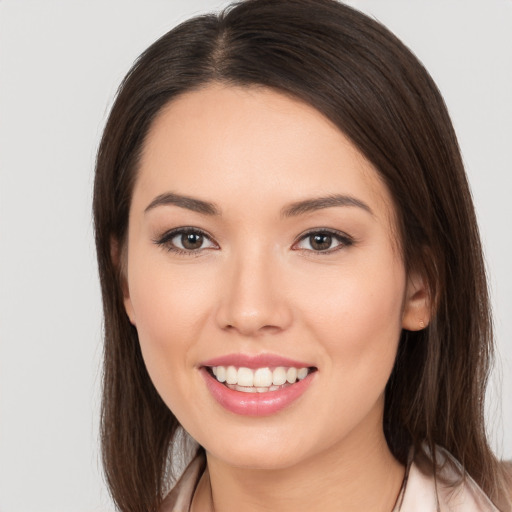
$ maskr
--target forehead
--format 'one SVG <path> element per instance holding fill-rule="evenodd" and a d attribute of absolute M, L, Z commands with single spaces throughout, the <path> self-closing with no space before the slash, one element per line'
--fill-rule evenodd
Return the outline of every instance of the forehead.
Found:
<path fill-rule="evenodd" d="M 155 120 L 145 141 L 133 198 L 143 195 L 147 202 L 159 194 L 171 191 L 215 201 L 227 208 L 238 206 L 268 209 L 269 205 L 279 209 L 283 203 L 308 197 L 339 193 L 352 195 L 372 204 L 378 215 L 393 216 L 393 206 L 390 195 L 375 169 L 342 132 L 320 112 L 307 103 L 271 89 L 260 87 L 236 87 L 219 84 L 210 84 L 204 88 L 186 93 L 174 99 L 164 107 Z"/>

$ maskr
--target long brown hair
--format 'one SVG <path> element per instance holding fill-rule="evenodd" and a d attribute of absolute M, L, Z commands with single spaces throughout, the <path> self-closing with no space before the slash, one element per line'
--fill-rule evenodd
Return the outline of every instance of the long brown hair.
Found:
<path fill-rule="evenodd" d="M 311 104 L 340 128 L 378 171 L 392 194 L 397 212 L 400 244 L 407 270 L 420 270 L 427 280 L 432 301 L 432 321 L 425 331 L 402 333 L 394 369 L 386 389 L 384 428 L 389 447 L 397 459 L 404 464 L 409 447 L 433 453 L 435 445 L 443 446 L 456 457 L 492 500 L 500 499 L 498 481 L 499 466 L 488 445 L 484 421 L 484 397 L 492 354 L 492 331 L 485 271 L 475 213 L 457 141 L 444 101 L 427 71 L 408 49 L 382 25 L 359 12 L 333 0 L 247 0 L 232 5 L 219 14 L 204 15 L 186 21 L 163 36 L 141 55 L 122 83 L 105 128 L 97 158 L 94 194 L 94 215 L 98 261 L 103 297 L 105 338 L 102 416 L 102 447 L 105 472 L 113 498 L 121 511 L 155 511 L 161 501 L 168 458 L 180 424 L 158 395 L 145 368 L 135 330 L 124 311 L 121 288 L 122 271 L 112 256 L 112 246 L 123 246 L 127 231 L 129 207 L 141 149 L 152 122 L 163 106 L 183 92 L 199 88 L 214 81 L 237 85 L 260 85 L 278 90 Z"/>

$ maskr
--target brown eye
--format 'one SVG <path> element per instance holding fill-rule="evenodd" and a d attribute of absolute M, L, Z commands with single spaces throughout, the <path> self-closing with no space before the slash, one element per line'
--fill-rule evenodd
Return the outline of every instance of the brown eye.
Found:
<path fill-rule="evenodd" d="M 202 231 L 195 228 L 177 228 L 166 233 L 161 238 L 153 241 L 158 245 L 164 247 L 170 252 L 173 252 L 182 255 L 187 255 L 198 254 L 206 249 L 219 249 L 218 245 L 212 241 L 210 237 Z"/>
<path fill-rule="evenodd" d="M 304 234 L 294 246 L 293 249 L 306 250 L 315 253 L 324 253 L 328 254 L 349 246 L 353 245 L 354 241 L 350 236 L 342 232 L 331 230 L 318 230 Z"/>
<path fill-rule="evenodd" d="M 330 249 L 332 241 L 332 236 L 329 234 L 314 234 L 309 237 L 311 247 L 315 250 L 320 251 Z"/>
<path fill-rule="evenodd" d="M 202 234 L 196 233 L 183 233 L 181 236 L 181 244 L 184 249 L 191 250 L 195 250 L 201 248 L 204 238 Z"/>

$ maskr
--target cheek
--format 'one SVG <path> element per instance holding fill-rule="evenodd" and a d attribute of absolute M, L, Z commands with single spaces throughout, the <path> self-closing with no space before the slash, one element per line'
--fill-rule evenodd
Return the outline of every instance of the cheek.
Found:
<path fill-rule="evenodd" d="M 309 283 L 309 300 L 302 303 L 301 308 L 304 328 L 315 341 L 317 349 L 322 355 L 320 359 L 323 373 L 322 389 L 315 402 L 319 417 L 329 417 L 328 431 L 322 434 L 323 438 L 332 440 L 358 430 L 357 425 L 369 425 L 373 436 L 382 423 L 383 394 L 394 364 L 401 330 L 401 312 L 405 281 L 405 274 L 401 264 L 388 260 L 387 264 L 383 261 L 366 261 L 359 265 L 335 269 L 336 276 L 322 280 L 326 286 L 319 287 Z M 365 418 L 372 418 L 366 424 Z"/>
<path fill-rule="evenodd" d="M 211 296 L 212 291 L 204 284 L 212 281 L 206 278 L 204 268 L 200 265 L 178 268 L 173 268 L 165 262 L 165 258 L 151 258 L 134 252 L 129 267 L 129 291 L 135 317 L 135 321 L 142 353 L 148 371 L 155 386 L 159 391 L 184 386 L 186 373 L 197 361 L 197 340 L 201 338 L 200 333 L 204 326 L 205 319 L 208 315 L 208 308 L 213 302 Z M 161 396 L 167 402 L 169 397 Z"/>
<path fill-rule="evenodd" d="M 401 263 L 389 256 L 378 259 L 368 259 L 335 271 L 337 275 L 323 280 L 325 287 L 310 286 L 309 303 L 302 306 L 303 316 L 307 319 L 308 329 L 315 332 L 314 336 L 318 340 L 337 375 L 345 382 L 349 379 L 363 383 L 378 383 L 385 386 L 393 365 L 401 331 L 402 304 L 405 287 L 405 272 Z"/>
<path fill-rule="evenodd" d="M 173 264 L 169 262 L 169 258 L 164 249 L 156 251 L 153 247 L 142 247 L 134 246 L 132 250 L 128 264 L 128 273 L 129 293 L 135 315 L 137 330 L 141 333 L 148 333 L 155 342 L 165 342 L 176 338 L 175 333 L 182 334 L 188 332 L 193 336 L 194 329 L 200 325 L 201 316 L 205 306 L 210 300 L 211 291 L 207 286 L 211 279 L 211 273 L 205 264 L 198 261 L 198 263 Z"/>

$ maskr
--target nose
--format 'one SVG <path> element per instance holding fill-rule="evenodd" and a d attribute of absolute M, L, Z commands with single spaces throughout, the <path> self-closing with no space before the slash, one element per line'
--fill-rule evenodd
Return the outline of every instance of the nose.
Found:
<path fill-rule="evenodd" d="M 245 255 L 234 258 L 227 264 L 226 277 L 220 291 L 220 300 L 216 314 L 218 326 L 224 330 L 234 331 L 244 336 L 256 336 L 279 333 L 290 326 L 292 319 L 291 305 L 286 297 L 286 289 L 282 269 L 274 257 L 259 250 L 254 252 L 251 256 Z"/>

